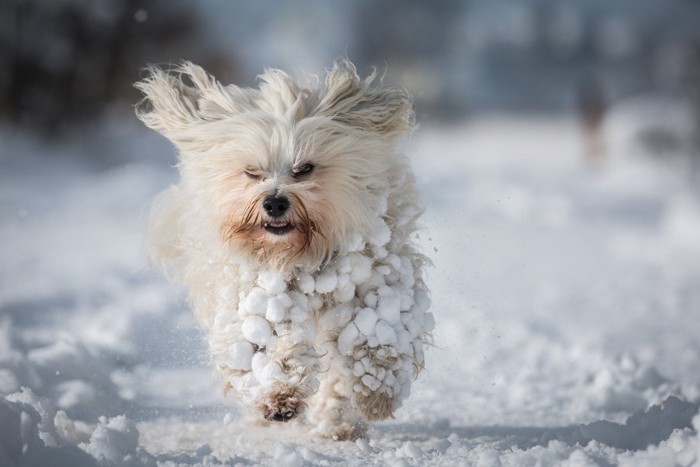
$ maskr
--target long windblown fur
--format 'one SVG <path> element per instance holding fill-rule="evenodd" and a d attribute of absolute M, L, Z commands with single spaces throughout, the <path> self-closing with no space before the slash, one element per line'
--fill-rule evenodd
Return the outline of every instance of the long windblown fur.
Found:
<path fill-rule="evenodd" d="M 136 114 L 145 124 L 170 139 L 178 149 L 179 182 L 159 196 L 147 238 L 152 261 L 188 287 L 194 311 L 201 325 L 209 331 L 209 348 L 215 368 L 238 399 L 261 411 L 265 419 L 286 421 L 310 406 L 309 412 L 328 422 L 325 430 L 347 439 L 362 431 L 360 420 L 389 417 L 408 393 L 410 367 L 423 367 L 422 342 L 432 327 L 423 272 L 426 261 L 411 241 L 422 208 L 406 158 L 397 151 L 397 140 L 413 130 L 413 101 L 405 90 L 383 85 L 374 74 L 362 80 L 349 60 L 339 60 L 319 85 L 304 88 L 281 70 L 265 70 L 258 88 L 225 87 L 199 67 L 186 61 L 169 72 L 153 67 L 136 86 L 144 95 Z M 364 329 L 375 321 L 376 331 Z"/>

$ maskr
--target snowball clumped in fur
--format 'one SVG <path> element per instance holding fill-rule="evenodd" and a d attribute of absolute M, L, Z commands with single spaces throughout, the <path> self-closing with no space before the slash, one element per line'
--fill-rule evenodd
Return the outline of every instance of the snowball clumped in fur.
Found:
<path fill-rule="evenodd" d="M 224 289 L 210 338 L 210 347 L 218 350 L 213 356 L 215 364 L 225 369 L 230 387 L 248 403 L 253 403 L 281 382 L 295 385 L 306 382 L 314 391 L 318 386 L 315 376 L 305 370 L 320 367 L 318 351 L 307 344 L 314 341 L 315 327 L 314 316 L 321 313 L 324 306 L 330 306 L 320 319 L 340 332 L 335 336 L 340 357 L 348 360 L 356 381 L 351 389 L 359 395 L 369 396 L 371 391 L 385 393 L 395 402 L 394 410 L 410 392 L 410 380 L 423 362 L 423 339 L 434 327 L 433 315 L 429 313 L 430 299 L 424 284 L 421 269 L 414 267 L 414 254 L 403 255 L 388 252 L 391 234 L 383 218 L 377 217 L 375 230 L 363 241 L 358 241 L 353 249 L 317 274 L 295 271 L 284 273 L 272 269 L 248 270 L 243 272 L 244 265 L 239 265 L 238 275 L 250 279 L 244 283 L 239 281 L 237 294 L 231 293 L 231 288 Z M 298 370 L 285 373 L 280 366 L 279 353 L 293 349 L 298 358 L 284 362 Z M 223 274 L 232 273 L 230 265 Z"/>

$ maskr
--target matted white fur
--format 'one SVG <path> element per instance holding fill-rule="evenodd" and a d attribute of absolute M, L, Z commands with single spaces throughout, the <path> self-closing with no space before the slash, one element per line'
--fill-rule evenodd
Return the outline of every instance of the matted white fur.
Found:
<path fill-rule="evenodd" d="M 377 84 L 374 74 L 362 81 L 351 62 L 342 59 L 328 72 L 325 82 L 314 87 L 302 87 L 281 70 L 266 70 L 257 89 L 223 86 L 198 66 L 187 62 L 169 73 L 152 67 L 147 78 L 135 85 L 147 96 L 137 109 L 138 117 L 171 140 L 178 149 L 181 180 L 158 197 L 147 241 L 152 260 L 188 287 L 197 320 L 207 332 L 211 359 L 228 393 L 269 420 L 286 421 L 302 413 L 321 435 L 348 440 L 362 435 L 365 420 L 380 420 L 391 416 L 409 394 L 411 381 L 424 365 L 423 344 L 434 325 L 423 275 L 427 260 L 411 243 L 422 208 L 406 158 L 397 151 L 397 140 L 413 130 L 412 98 L 403 90 Z"/>

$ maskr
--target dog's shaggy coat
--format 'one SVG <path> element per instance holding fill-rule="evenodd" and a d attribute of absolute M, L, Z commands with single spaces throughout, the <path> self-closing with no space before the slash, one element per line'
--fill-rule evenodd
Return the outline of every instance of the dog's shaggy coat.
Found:
<path fill-rule="evenodd" d="M 421 207 L 407 160 L 397 150 L 397 141 L 413 128 L 412 100 L 404 90 L 379 85 L 373 75 L 361 80 L 351 62 L 341 60 L 328 72 L 324 83 L 303 88 L 281 70 L 266 70 L 257 89 L 223 86 L 195 64 L 185 63 L 170 73 L 153 67 L 136 86 L 146 95 L 136 112 L 145 124 L 163 134 L 178 147 L 181 180 L 158 197 L 148 237 L 151 258 L 189 288 L 192 305 L 201 326 L 207 331 L 211 359 L 228 393 L 269 420 L 287 421 L 303 413 L 321 435 L 347 440 L 363 435 L 364 421 L 389 418 L 409 393 L 411 378 L 424 366 L 423 344 L 433 326 L 423 269 L 427 261 L 412 244 Z"/>

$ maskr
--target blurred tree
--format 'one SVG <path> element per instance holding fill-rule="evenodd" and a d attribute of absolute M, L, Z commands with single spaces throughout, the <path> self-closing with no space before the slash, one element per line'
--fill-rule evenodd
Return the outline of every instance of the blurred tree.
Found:
<path fill-rule="evenodd" d="M 216 49 L 208 44 L 200 29 L 196 13 L 191 4 L 177 0 L 7 0 L 0 3 L 0 117 L 17 126 L 28 127 L 47 136 L 58 136 L 66 129 L 78 123 L 89 121 L 100 115 L 109 104 L 120 101 L 132 103 L 138 98 L 131 85 L 139 77 L 139 71 L 150 62 L 165 63 L 185 58 L 196 60 L 214 71 L 224 66 Z"/>

